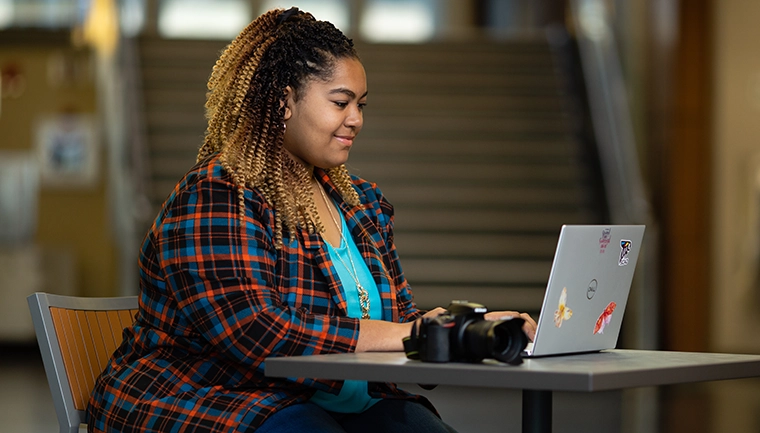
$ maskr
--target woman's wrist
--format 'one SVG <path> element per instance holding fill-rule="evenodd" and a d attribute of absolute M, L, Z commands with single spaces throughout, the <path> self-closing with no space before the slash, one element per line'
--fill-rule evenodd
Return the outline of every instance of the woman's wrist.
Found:
<path fill-rule="evenodd" d="M 403 346 L 402 339 L 411 333 L 412 322 L 406 323 L 399 323 L 376 320 L 360 320 L 359 337 L 355 351 L 357 352 L 380 351 L 403 351 Z"/>

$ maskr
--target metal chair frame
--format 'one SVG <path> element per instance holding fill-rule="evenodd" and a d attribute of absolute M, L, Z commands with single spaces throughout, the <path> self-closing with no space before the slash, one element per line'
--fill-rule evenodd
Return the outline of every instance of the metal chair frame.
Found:
<path fill-rule="evenodd" d="M 77 433 L 84 422 L 86 406 L 97 376 L 102 372 L 113 352 L 121 343 L 123 329 L 132 324 L 138 307 L 137 297 L 74 297 L 37 292 L 27 298 L 37 339 L 60 428 L 60 433 Z"/>

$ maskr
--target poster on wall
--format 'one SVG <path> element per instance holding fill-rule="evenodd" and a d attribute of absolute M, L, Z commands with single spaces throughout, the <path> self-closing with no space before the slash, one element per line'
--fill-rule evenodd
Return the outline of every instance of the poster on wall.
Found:
<path fill-rule="evenodd" d="M 72 113 L 61 113 L 42 117 L 38 120 L 36 128 L 36 145 L 40 166 L 41 183 L 45 189 L 84 189 L 96 187 L 98 181 L 100 156 L 93 116 L 88 114 Z"/>

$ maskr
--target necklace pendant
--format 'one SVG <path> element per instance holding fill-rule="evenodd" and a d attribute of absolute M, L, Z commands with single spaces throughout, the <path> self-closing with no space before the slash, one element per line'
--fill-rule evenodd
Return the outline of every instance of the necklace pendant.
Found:
<path fill-rule="evenodd" d="M 367 291 L 361 284 L 357 283 L 357 289 L 359 293 L 359 300 L 360 306 L 362 313 L 362 319 L 370 319 L 370 302 L 369 295 Z"/>

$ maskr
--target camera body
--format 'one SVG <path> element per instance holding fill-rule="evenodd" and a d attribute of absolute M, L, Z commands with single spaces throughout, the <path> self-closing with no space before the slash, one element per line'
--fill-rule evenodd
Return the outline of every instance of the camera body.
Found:
<path fill-rule="evenodd" d="M 419 321 L 419 326 L 415 325 L 410 336 L 404 339 L 405 350 L 408 357 L 428 362 L 479 362 L 486 358 L 492 358 L 511 364 L 522 364 L 522 353 L 529 341 L 522 329 L 524 320 L 520 318 L 513 318 L 505 320 L 486 320 L 484 316 L 487 311 L 486 307 L 479 304 L 460 301 L 454 301 L 447 309 L 447 313 L 431 318 L 424 318 Z"/>

